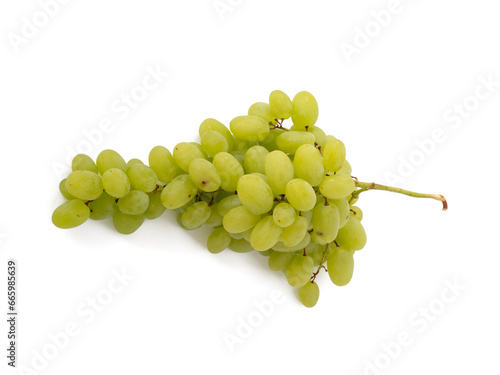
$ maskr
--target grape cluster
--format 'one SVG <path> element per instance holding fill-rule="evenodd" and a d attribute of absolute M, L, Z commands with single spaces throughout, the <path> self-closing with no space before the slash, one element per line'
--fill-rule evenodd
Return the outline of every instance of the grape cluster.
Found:
<path fill-rule="evenodd" d="M 148 166 L 136 158 L 127 162 L 114 150 L 104 150 L 97 157 L 95 163 L 88 155 L 80 154 L 73 159 L 71 174 L 60 183 L 60 190 L 67 201 L 55 209 L 51 220 L 58 228 L 71 228 L 81 225 L 89 218 L 95 220 L 111 218 L 118 233 L 132 234 L 146 221 L 160 217 L 168 209 L 176 212 L 178 224 L 184 229 L 193 230 L 204 225 L 214 228 L 207 240 L 208 251 L 215 254 L 227 249 L 244 254 L 255 250 L 268 257 L 268 265 L 272 270 L 283 272 L 289 284 L 299 289 L 299 299 L 306 307 L 314 307 L 319 297 L 319 289 L 315 278 L 323 267 L 335 285 L 344 286 L 350 282 L 353 272 L 355 251 L 360 250 L 365 246 L 367 238 L 361 222 L 363 214 L 359 207 L 354 206 L 357 200 L 357 181 L 351 177 L 351 167 L 346 158 L 346 148 L 342 142 L 315 125 L 318 117 L 318 104 L 313 95 L 305 91 L 299 92 L 292 100 L 282 91 L 276 90 L 270 94 L 268 103 L 260 102 L 251 105 L 247 115 L 235 117 L 227 127 L 211 117 L 199 125 L 200 142 L 184 142 L 176 145 L 172 153 L 164 146 L 156 146 L 149 152 Z M 288 129 L 282 125 L 289 118 L 293 125 Z"/>

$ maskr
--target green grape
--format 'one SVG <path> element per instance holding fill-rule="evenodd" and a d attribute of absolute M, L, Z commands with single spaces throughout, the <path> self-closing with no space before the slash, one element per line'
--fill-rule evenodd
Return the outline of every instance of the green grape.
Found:
<path fill-rule="evenodd" d="M 296 177 L 307 181 L 310 185 L 315 186 L 319 185 L 323 178 L 325 173 L 322 156 L 317 148 L 308 144 L 304 144 L 298 148 L 295 154 L 293 163 Z"/>
<path fill-rule="evenodd" d="M 333 283 L 338 286 L 345 286 L 351 281 L 353 273 L 354 265 L 354 260 L 352 252 L 341 247 L 333 249 L 333 250 L 327 260 L 327 267 L 330 278 Z"/>
<path fill-rule="evenodd" d="M 296 216 L 294 222 L 289 226 L 284 229 L 282 235 L 282 240 L 285 246 L 292 247 L 300 243 L 306 235 L 308 227 L 308 223 L 307 219 L 303 216 Z"/>
<path fill-rule="evenodd" d="M 219 189 L 221 182 L 221 178 L 215 166 L 206 159 L 199 158 L 194 160 L 190 163 L 189 170 L 189 175 L 191 179 L 197 188 L 203 191 L 208 192 L 213 192 Z"/>
<path fill-rule="evenodd" d="M 66 185 L 66 179 L 62 179 L 59 185 L 59 189 L 61 193 L 65 198 L 69 200 L 74 199 L 76 198 L 74 197 L 67 191 L 65 183 Z"/>
<path fill-rule="evenodd" d="M 306 307 L 311 308 L 316 305 L 319 298 L 319 287 L 317 283 L 313 282 L 309 282 L 299 288 L 299 298 L 302 304 Z"/>
<path fill-rule="evenodd" d="M 163 205 L 168 209 L 175 209 L 180 208 L 189 202 L 194 198 L 197 193 L 198 189 L 193 183 L 191 179 L 188 174 L 183 174 L 174 178 L 170 183 L 166 185 L 161 194 L 161 200 Z"/>
<path fill-rule="evenodd" d="M 296 94 L 292 102 L 292 115 L 291 115 L 294 125 L 298 126 L 302 128 L 310 127 L 314 126 L 317 120 L 319 112 L 318 105 L 316 100 L 313 95 L 306 91 L 303 91 Z"/>
<path fill-rule="evenodd" d="M 292 114 L 292 102 L 286 93 L 279 90 L 275 90 L 270 93 L 269 99 L 270 111 L 274 114 L 275 118 L 280 119 L 288 119 Z"/>
<path fill-rule="evenodd" d="M 131 215 L 136 215 L 143 214 L 147 209 L 149 205 L 149 196 L 145 192 L 138 190 L 132 190 L 125 197 L 118 199 L 118 207 L 120 211 L 126 214 Z"/>
<path fill-rule="evenodd" d="M 262 141 L 258 144 L 264 147 L 270 152 L 278 149 L 276 142 L 277 137 L 284 132 L 286 131 L 283 129 L 275 128 L 277 129 L 271 129 L 268 136 Z"/>
<path fill-rule="evenodd" d="M 113 223 L 115 228 L 119 233 L 124 234 L 131 234 L 135 232 L 143 223 L 146 217 L 142 214 L 136 215 L 129 215 L 122 212 L 118 210 L 113 216 Z"/>
<path fill-rule="evenodd" d="M 220 152 L 214 157 L 212 162 L 219 174 L 221 179 L 220 187 L 224 190 L 230 192 L 236 191 L 238 181 L 240 177 L 244 175 L 244 170 L 242 166 L 238 160 L 232 155 L 226 152 Z"/>
<path fill-rule="evenodd" d="M 132 165 L 140 164 L 138 165 L 144 165 L 144 164 L 141 160 L 136 158 L 133 158 L 129 160 L 126 165 L 127 173 L 129 169 Z"/>
<path fill-rule="evenodd" d="M 314 264 L 316 266 L 318 266 L 324 263 L 327 259 L 329 255 L 330 251 L 330 247 L 327 248 L 326 245 L 320 245 L 313 242 L 311 242 L 308 247 L 310 248 L 310 249 L 306 248 L 306 252 L 309 255 L 313 258 Z M 314 249 L 312 251 L 308 253 L 307 251 L 311 249 Z"/>
<path fill-rule="evenodd" d="M 349 171 L 349 174 L 353 173 L 352 172 L 352 168 L 350 164 L 346 159 L 343 164 L 341 169 L 345 169 Z"/>
<path fill-rule="evenodd" d="M 104 189 L 106 193 L 115 198 L 121 198 L 128 194 L 130 190 L 130 181 L 126 173 L 120 169 L 116 168 L 110 168 L 103 174 L 102 179 L 102 184 Z"/>
<path fill-rule="evenodd" d="M 288 282 L 291 286 L 299 288 L 307 283 L 310 279 L 312 275 L 314 268 L 314 264 L 313 259 L 309 256 L 298 255 L 294 255 L 288 264 L 285 270 L 285 274 Z"/>
<path fill-rule="evenodd" d="M 293 130 L 281 133 L 276 139 L 276 143 L 278 148 L 285 153 L 294 154 L 298 148 L 302 145 L 307 144 L 314 145 L 315 139 L 314 134 L 310 132 L 302 131 L 291 131 Z"/>
<path fill-rule="evenodd" d="M 174 147 L 173 154 L 174 159 L 177 164 L 184 172 L 189 173 L 189 166 L 192 160 L 199 158 L 204 158 L 203 152 L 196 145 L 192 143 L 185 142 L 181 142 Z"/>
<path fill-rule="evenodd" d="M 274 113 L 272 112 L 269 103 L 258 102 L 251 105 L 248 111 L 248 115 L 252 116 L 256 116 L 261 118 L 265 120 L 268 124 L 270 123 L 274 123 L 275 117 Z"/>
<path fill-rule="evenodd" d="M 339 228 L 342 228 L 346 223 L 350 215 L 350 207 L 347 198 L 342 198 L 333 200 L 328 199 L 328 203 L 333 204 L 338 208 L 339 212 L 339 216 L 340 220 L 339 224 Z"/>
<path fill-rule="evenodd" d="M 196 147 L 202 154 L 202 158 L 207 159 L 208 159 L 208 155 L 206 153 L 203 149 L 203 148 L 200 143 L 196 142 L 190 142 L 188 143 Z"/>
<path fill-rule="evenodd" d="M 355 206 L 350 206 L 350 215 L 355 218 L 359 221 L 361 222 L 363 218 L 363 212 L 359 207 Z"/>
<path fill-rule="evenodd" d="M 340 199 L 348 196 L 352 194 L 356 188 L 354 180 L 349 176 L 342 174 L 337 174 L 333 175 L 329 175 L 325 176 L 319 186 L 320 193 L 324 196 L 330 199 Z"/>
<path fill-rule="evenodd" d="M 181 218 L 183 226 L 187 229 L 194 229 L 198 228 L 206 222 L 209 217 L 211 213 L 210 207 L 205 201 L 199 201 L 194 203 L 185 210 Z"/>
<path fill-rule="evenodd" d="M 259 117 L 255 116 L 239 116 L 230 121 L 230 129 L 234 136 L 244 141 L 257 142 L 263 141 L 267 137 L 269 133 L 269 125 L 267 121 Z"/>
<path fill-rule="evenodd" d="M 241 202 L 239 196 L 235 194 L 224 198 L 218 203 L 217 210 L 220 216 L 225 216 L 229 210 L 236 207 L 241 206 Z"/>
<path fill-rule="evenodd" d="M 73 158 L 72 163 L 72 171 L 81 170 L 85 170 L 90 171 L 97 174 L 98 170 L 96 165 L 94 161 L 88 155 L 82 154 L 78 154 Z"/>
<path fill-rule="evenodd" d="M 268 179 L 268 183 L 272 190 L 275 196 L 285 194 L 285 188 L 287 183 L 294 178 L 294 170 L 292 162 L 284 152 L 276 150 L 269 153 L 266 157 L 264 165 L 265 167 L 265 174 Z"/>
<path fill-rule="evenodd" d="M 314 208 L 312 220 L 312 224 L 314 232 L 312 234 L 312 240 L 319 244 L 327 244 L 332 242 L 336 239 L 339 228 L 340 219 L 339 215 L 339 211 L 336 205 L 331 204 L 327 205 L 320 203 Z"/>
<path fill-rule="evenodd" d="M 234 239 L 243 239 L 244 237 L 243 233 L 247 232 L 245 231 L 246 232 L 236 233 L 229 233 L 230 237 Z"/>
<path fill-rule="evenodd" d="M 256 215 L 250 212 L 243 206 L 238 206 L 231 209 L 224 215 L 223 220 L 223 227 L 230 233 L 241 233 L 253 227 L 258 223 L 260 219 L 260 215 Z"/>
<path fill-rule="evenodd" d="M 242 176 L 238 181 L 237 186 L 238 195 L 242 205 L 250 212 L 255 215 L 259 215 L 270 211 L 273 206 L 273 194 L 271 189 L 267 183 L 257 176 L 252 174 Z"/>
<path fill-rule="evenodd" d="M 322 147 L 327 144 L 327 136 L 324 131 L 320 128 L 316 126 L 315 126 L 311 128 L 307 128 L 309 129 L 307 130 L 313 134 L 315 138 L 315 142 L 317 146 Z"/>
<path fill-rule="evenodd" d="M 164 213 L 166 209 L 163 205 L 161 201 L 161 195 L 162 189 L 159 189 L 152 192 L 148 193 L 149 199 L 149 204 L 147 209 L 144 214 L 146 219 L 151 220 L 155 219 L 159 217 Z"/>
<path fill-rule="evenodd" d="M 219 121 L 212 118 L 208 118 L 201 123 L 199 128 L 199 132 L 200 138 L 205 131 L 211 130 L 216 131 L 224 136 L 228 144 L 228 149 L 232 149 L 234 141 L 234 138 L 229 129 Z"/>
<path fill-rule="evenodd" d="M 346 150 L 345 146 L 341 140 L 336 139 L 328 142 L 322 148 L 322 152 L 324 165 L 326 170 L 333 172 L 339 171 L 342 167 L 345 161 L 346 154 Z"/>
<path fill-rule="evenodd" d="M 201 145 L 204 151 L 208 156 L 213 157 L 220 152 L 228 152 L 229 148 L 226 138 L 218 132 L 213 130 L 206 130 L 201 136 Z"/>
<path fill-rule="evenodd" d="M 179 174 L 180 169 L 176 164 L 173 156 L 170 151 L 166 148 L 162 146 L 156 146 L 150 150 L 148 159 L 150 168 L 156 173 L 158 180 L 165 184 L 169 182 Z"/>
<path fill-rule="evenodd" d="M 230 153 L 240 164 L 242 167 L 243 169 L 244 165 L 244 161 L 245 151 L 232 150 Z M 245 150 L 249 147 L 251 147 L 252 146 L 248 146 Z"/>
<path fill-rule="evenodd" d="M 117 210 L 117 206 L 115 198 L 104 192 L 100 197 L 95 200 L 89 202 L 88 207 L 90 210 L 90 219 L 95 220 L 102 220 L 111 217 L 115 214 Z"/>
<path fill-rule="evenodd" d="M 294 252 L 300 250 L 302 250 L 302 254 L 303 253 L 303 249 L 309 245 L 311 240 L 311 236 L 307 231 L 300 242 L 293 246 L 287 246 L 281 241 L 272 247 L 273 250 L 281 252 Z"/>
<path fill-rule="evenodd" d="M 130 181 L 131 186 L 135 189 L 143 192 L 148 193 L 154 190 L 157 186 L 158 178 L 156 174 L 153 169 L 148 166 L 140 164 L 135 164 L 130 166 L 127 172 L 127 175 Z"/>
<path fill-rule="evenodd" d="M 247 229 L 249 230 L 240 233 L 241 237 L 242 238 L 249 242 L 251 241 L 251 235 L 253 231 L 254 228 Z"/>
<path fill-rule="evenodd" d="M 125 172 L 127 171 L 127 165 L 125 161 L 121 155 L 113 150 L 107 149 L 100 152 L 96 159 L 96 164 L 98 171 L 102 176 L 106 170 L 112 168 L 116 168 L 120 169 Z"/>
<path fill-rule="evenodd" d="M 266 156 L 270 153 L 267 149 L 261 146 L 256 145 L 249 148 L 245 154 L 244 161 L 244 169 L 247 174 L 254 173 L 260 173 L 265 174 L 265 167 L 264 167 Z"/>
<path fill-rule="evenodd" d="M 308 211 L 313 209 L 316 203 L 316 194 L 313 188 L 307 181 L 298 178 L 290 180 L 286 185 L 285 190 L 286 197 L 288 201 L 293 207 L 299 211 Z"/>
<path fill-rule="evenodd" d="M 88 219 L 90 215 L 90 211 L 83 201 L 77 199 L 73 199 L 67 201 L 56 208 L 53 213 L 52 217 L 52 221 L 55 226 L 62 229 L 67 229 L 76 227 L 84 223 Z"/>
<path fill-rule="evenodd" d="M 218 227 L 212 231 L 207 240 L 207 248 L 209 252 L 213 254 L 217 254 L 228 248 L 228 247 L 232 240 L 227 231 L 222 227 Z"/>
<path fill-rule="evenodd" d="M 217 208 L 219 203 L 215 203 L 210 206 L 210 215 L 206 221 L 207 222 L 204 223 L 210 227 L 214 228 L 222 226 L 222 222 L 223 216 L 221 216 L 218 212 Z"/>
<path fill-rule="evenodd" d="M 231 250 L 238 253 L 246 253 L 250 252 L 254 250 L 249 242 L 244 239 L 231 239 L 231 241 L 228 247 Z"/>
<path fill-rule="evenodd" d="M 271 270 L 276 271 L 281 271 L 285 270 L 285 269 L 292 258 L 294 257 L 295 253 L 291 252 L 280 252 L 272 251 L 269 257 L 268 261 L 268 265 Z"/>
<path fill-rule="evenodd" d="M 251 234 L 250 241 L 253 248 L 258 251 L 264 251 L 269 249 L 275 245 L 278 241 L 283 230 L 282 228 L 278 226 L 274 223 L 273 216 L 267 215 L 258 222 L 253 229 Z"/>
<path fill-rule="evenodd" d="M 276 225 L 283 228 L 287 227 L 293 224 L 296 218 L 296 211 L 290 204 L 285 202 L 281 202 L 274 207 L 273 212 L 273 218 Z"/>
<path fill-rule="evenodd" d="M 97 199 L 101 195 L 103 191 L 102 181 L 100 176 L 93 172 L 85 170 L 78 170 L 70 173 L 66 180 L 65 185 L 67 192 L 74 197 L 85 201 Z"/>
<path fill-rule="evenodd" d="M 363 249 L 366 244 L 367 240 L 367 236 L 363 226 L 358 219 L 351 216 L 344 227 L 340 229 L 337 236 L 336 241 L 340 246 L 347 250 L 359 250 Z"/>

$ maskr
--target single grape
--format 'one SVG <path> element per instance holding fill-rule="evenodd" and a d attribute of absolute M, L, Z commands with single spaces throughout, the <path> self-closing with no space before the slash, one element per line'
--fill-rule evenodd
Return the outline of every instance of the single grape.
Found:
<path fill-rule="evenodd" d="M 82 154 L 78 154 L 73 158 L 72 163 L 72 171 L 83 170 L 85 170 L 93 172 L 97 174 L 98 170 L 96 165 L 94 161 L 88 155 Z"/>
<path fill-rule="evenodd" d="M 121 198 L 128 194 L 130 190 L 130 181 L 126 173 L 121 170 L 117 168 L 110 168 L 103 173 L 102 180 L 102 184 L 105 191 L 111 196 L 115 198 Z"/>
<path fill-rule="evenodd" d="M 113 216 L 113 223 L 115 228 L 119 233 L 124 234 L 131 234 L 135 232 L 143 223 L 146 217 L 142 214 L 136 215 L 129 215 L 122 212 L 119 209 Z"/>
<path fill-rule="evenodd" d="M 217 190 L 220 186 L 221 182 L 221 178 L 215 166 L 206 159 L 199 158 L 194 160 L 190 163 L 189 170 L 189 175 L 195 186 L 199 189 L 206 192 L 213 192 Z"/>
<path fill-rule="evenodd" d="M 346 223 L 350 215 L 350 207 L 347 198 L 341 198 L 339 199 L 328 199 L 328 203 L 333 204 L 338 208 L 339 212 L 339 216 L 340 220 L 339 224 L 339 228 L 342 228 Z"/>
<path fill-rule="evenodd" d="M 142 191 L 138 190 L 131 190 L 125 197 L 118 199 L 118 209 L 122 212 L 129 215 L 136 215 L 143 214 L 147 209 L 149 205 L 149 196 Z"/>
<path fill-rule="evenodd" d="M 271 270 L 276 271 L 281 271 L 285 270 L 285 269 L 292 258 L 294 257 L 295 253 L 293 252 L 280 252 L 272 251 L 269 257 L 268 261 L 268 265 Z"/>
<path fill-rule="evenodd" d="M 332 204 L 325 205 L 324 203 L 320 203 L 314 208 L 312 220 L 311 222 L 313 227 L 312 240 L 319 244 L 327 244 L 332 242 L 336 239 L 339 228 L 340 220 L 338 207 Z"/>
<path fill-rule="evenodd" d="M 274 207 L 273 212 L 273 218 L 276 225 L 283 228 L 290 226 L 295 221 L 296 215 L 296 211 L 290 204 L 285 202 L 281 202 Z"/>
<path fill-rule="evenodd" d="M 100 197 L 95 200 L 89 202 L 88 207 L 90 210 L 90 219 L 95 220 L 103 220 L 112 217 L 116 213 L 117 209 L 117 205 L 114 197 L 111 196 L 105 192 L 103 192 Z"/>
<path fill-rule="evenodd" d="M 201 145 L 204 151 L 208 156 L 213 157 L 221 152 L 228 152 L 229 148 L 226 138 L 218 132 L 213 130 L 206 130 L 201 136 Z"/>
<path fill-rule="evenodd" d="M 76 198 L 73 196 L 67 191 L 66 186 L 66 180 L 68 179 L 62 179 L 59 185 L 59 190 L 64 197 L 69 200 L 74 199 Z"/>
<path fill-rule="evenodd" d="M 236 191 L 238 181 L 240 177 L 244 175 L 244 170 L 242 166 L 238 160 L 232 155 L 228 153 L 224 152 L 220 152 L 214 157 L 212 162 L 219 174 L 221 179 L 220 186 L 223 190 L 230 192 Z"/>
<path fill-rule="evenodd" d="M 269 125 L 267 121 L 259 117 L 255 116 L 239 116 L 230 121 L 230 129 L 234 136 L 240 139 L 245 141 L 256 142 L 262 141 L 268 136 L 269 132 Z"/>
<path fill-rule="evenodd" d="M 271 215 L 266 215 L 256 224 L 251 233 L 250 242 L 253 248 L 258 251 L 264 251 L 269 249 L 275 245 L 278 241 L 283 230 L 282 228 L 276 225 Z"/>
<path fill-rule="evenodd" d="M 327 142 L 322 149 L 323 160 L 325 169 L 331 172 L 335 172 L 339 171 L 342 167 L 345 161 L 346 154 L 346 150 L 345 146 L 343 142 L 337 139 Z"/>
<path fill-rule="evenodd" d="M 316 203 L 316 194 L 313 188 L 307 181 L 297 178 L 290 181 L 286 184 L 285 190 L 285 194 L 288 201 L 293 207 L 299 211 L 308 211 L 313 209 Z"/>
<path fill-rule="evenodd" d="M 354 260 L 352 252 L 343 248 L 339 247 L 332 250 L 332 251 L 327 261 L 327 267 L 330 278 L 335 285 L 340 286 L 345 286 L 351 281 L 353 273 L 354 265 Z"/>
<path fill-rule="evenodd" d="M 296 150 L 302 145 L 307 144 L 314 145 L 315 139 L 313 133 L 304 131 L 287 131 L 280 134 L 276 139 L 276 143 L 278 148 L 283 152 L 291 154 L 295 154 Z"/>
<path fill-rule="evenodd" d="M 360 221 L 351 215 L 344 227 L 340 229 L 336 238 L 336 242 L 342 247 L 347 250 L 359 250 L 363 249 L 366 244 L 367 240 L 367 236 L 364 228 Z"/>
<path fill-rule="evenodd" d="M 315 306 L 319 298 L 319 287 L 317 283 L 315 282 L 309 282 L 299 288 L 299 298 L 302 304 L 306 307 L 311 308 Z"/>
<path fill-rule="evenodd" d="M 295 245 L 291 246 L 287 246 L 281 241 L 277 243 L 272 248 L 273 250 L 281 252 L 293 252 L 301 250 L 302 251 L 301 255 L 303 253 L 303 249 L 309 245 L 311 240 L 311 236 L 307 231 L 300 242 Z"/>
<path fill-rule="evenodd" d="M 317 186 L 322 181 L 325 172 L 323 164 L 323 159 L 318 149 L 310 144 L 304 144 L 299 147 L 296 152 L 294 158 L 294 163 L 295 176 L 306 181 L 313 186 Z"/>
<path fill-rule="evenodd" d="M 96 164 L 98 171 L 101 176 L 103 175 L 105 171 L 111 168 L 116 168 L 120 169 L 125 172 L 127 171 L 127 165 L 125 161 L 121 155 L 113 150 L 107 149 L 100 152 L 96 159 Z"/>
<path fill-rule="evenodd" d="M 205 131 L 211 130 L 216 131 L 224 136 L 228 144 L 228 149 L 232 149 L 234 141 L 234 138 L 229 129 L 223 124 L 217 120 L 212 118 L 208 118 L 201 123 L 199 127 L 199 132 L 200 138 Z"/>
<path fill-rule="evenodd" d="M 103 190 L 102 182 L 100 176 L 93 172 L 85 170 L 78 170 L 70 173 L 66 180 L 65 185 L 67 192 L 76 198 L 80 199 L 84 201 L 93 200 L 98 198 L 102 194 Z"/>
<path fill-rule="evenodd" d="M 262 102 L 258 102 L 251 105 L 248 111 L 248 115 L 255 116 L 259 117 L 265 120 L 268 124 L 270 123 L 274 123 L 275 116 L 273 112 L 272 112 L 269 104 L 267 103 Z"/>
<path fill-rule="evenodd" d="M 218 212 L 217 208 L 219 203 L 215 203 L 210 206 L 210 215 L 206 221 L 205 224 L 209 226 L 209 227 L 216 228 L 222 226 L 222 222 L 223 216 L 221 216 Z"/>
<path fill-rule="evenodd" d="M 359 207 L 355 206 L 350 206 L 350 216 L 354 217 L 355 218 L 359 221 L 361 222 L 363 218 L 363 212 Z"/>
<path fill-rule="evenodd" d="M 224 215 L 223 220 L 223 227 L 230 233 L 241 233 L 253 227 L 258 223 L 260 219 L 260 215 L 256 215 L 250 212 L 243 206 L 238 206 L 231 209 Z"/>
<path fill-rule="evenodd" d="M 205 201 L 199 201 L 194 203 L 186 209 L 182 215 L 182 223 L 185 228 L 190 230 L 198 228 L 206 222 L 209 217 L 211 213 L 210 207 Z"/>
<path fill-rule="evenodd" d="M 319 185 L 319 189 L 322 195 L 328 198 L 333 199 L 340 199 L 348 196 L 353 193 L 356 188 L 354 180 L 349 176 L 342 174 L 337 174 L 333 175 L 325 176 Z"/>
<path fill-rule="evenodd" d="M 227 231 L 222 227 L 218 227 L 212 231 L 207 240 L 207 248 L 211 254 L 215 254 L 219 253 L 226 249 L 230 244 L 232 239 L 229 235 Z"/>
<path fill-rule="evenodd" d="M 146 219 L 151 220 L 155 219 L 161 216 L 165 212 L 166 208 L 161 201 L 161 194 L 162 190 L 160 188 L 152 192 L 148 193 L 149 199 L 149 204 L 147 209 L 144 213 Z"/>
<path fill-rule="evenodd" d="M 315 145 L 322 148 L 327 142 L 327 136 L 324 131 L 320 128 L 316 126 L 315 126 L 308 128 L 308 132 L 310 132 L 314 135 L 315 139 Z"/>
<path fill-rule="evenodd" d="M 259 215 L 270 211 L 273 206 L 273 194 L 271 189 L 267 183 L 257 176 L 252 174 L 242 176 L 238 181 L 237 186 L 238 195 L 242 204 L 247 210 L 255 215 Z"/>
<path fill-rule="evenodd" d="M 148 166 L 139 164 L 135 164 L 130 166 L 127 172 L 127 175 L 130 181 L 131 186 L 135 189 L 143 192 L 148 193 L 154 190 L 157 186 L 158 178 L 156 174 L 153 169 Z"/>
<path fill-rule="evenodd" d="M 291 286 L 299 288 L 307 283 L 310 279 L 312 275 L 314 268 L 314 262 L 310 256 L 294 255 L 288 264 L 285 270 L 285 274 L 288 282 Z"/>
<path fill-rule="evenodd" d="M 238 253 L 246 253 L 250 252 L 254 250 L 249 242 L 244 239 L 232 239 L 228 247 L 231 250 Z"/>
<path fill-rule="evenodd" d="M 275 118 L 280 119 L 288 119 L 292 114 L 292 102 L 288 95 L 282 91 L 278 90 L 275 90 L 270 93 L 269 100 L 270 111 L 274 114 Z"/>
<path fill-rule="evenodd" d="M 267 149 L 261 146 L 256 145 L 249 148 L 245 154 L 244 161 L 244 169 L 247 174 L 254 173 L 260 173 L 265 174 L 265 162 L 266 156 L 270 153 Z"/>
<path fill-rule="evenodd" d="M 292 247 L 300 243 L 306 235 L 308 227 L 308 222 L 306 217 L 302 216 L 296 216 L 294 222 L 289 226 L 284 229 L 282 235 L 282 240 L 285 246 Z"/>
<path fill-rule="evenodd" d="M 292 102 L 292 115 L 291 115 L 294 125 L 298 126 L 302 128 L 308 127 L 312 127 L 316 123 L 319 113 L 318 104 L 314 96 L 310 93 L 306 91 L 303 91 L 296 94 Z"/>
<path fill-rule="evenodd" d="M 176 209 L 182 207 L 194 198 L 198 190 L 191 180 L 188 174 L 183 174 L 174 178 L 163 190 L 161 194 L 161 200 L 163 205 L 168 209 Z"/>
<path fill-rule="evenodd" d="M 131 158 L 126 164 L 127 173 L 129 169 L 132 165 L 140 164 L 138 165 L 144 165 L 144 161 L 143 163 L 140 159 L 135 158 Z"/>
<path fill-rule="evenodd" d="M 192 160 L 199 158 L 204 158 L 204 152 L 198 148 L 195 144 L 187 142 L 181 142 L 174 147 L 173 152 L 173 156 L 176 163 L 184 172 L 189 173 L 189 166 Z"/>
<path fill-rule="evenodd" d="M 178 175 L 180 170 L 175 161 L 173 156 L 170 151 L 166 148 L 162 146 L 156 146 L 150 150 L 149 157 L 148 156 L 149 165 L 157 175 L 158 180 L 165 184 L 169 182 Z"/>
<path fill-rule="evenodd" d="M 52 221 L 55 226 L 62 229 L 67 229 L 76 227 L 84 223 L 88 219 L 90 215 L 90 211 L 83 201 L 76 199 L 72 199 L 62 204 L 55 209 L 52 216 Z"/>
<path fill-rule="evenodd" d="M 241 202 L 239 196 L 235 194 L 226 197 L 219 201 L 217 208 L 219 215 L 224 216 L 226 215 L 229 210 L 238 206 L 241 206 Z"/>
<path fill-rule="evenodd" d="M 285 189 L 286 185 L 294 176 L 294 171 L 293 164 L 287 155 L 283 152 L 279 150 L 276 150 L 269 153 L 266 157 L 264 165 L 265 169 L 265 174 L 268 179 L 268 183 L 272 190 L 275 196 L 285 194 Z"/>

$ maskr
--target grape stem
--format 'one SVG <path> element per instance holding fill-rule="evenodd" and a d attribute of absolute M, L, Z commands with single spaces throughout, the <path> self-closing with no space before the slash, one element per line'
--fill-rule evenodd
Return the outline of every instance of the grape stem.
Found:
<path fill-rule="evenodd" d="M 448 205 L 446 200 L 443 195 L 435 194 L 425 194 L 413 192 L 399 188 L 382 185 L 381 184 L 361 182 L 354 178 L 355 185 L 361 189 L 355 191 L 352 195 L 351 200 L 355 199 L 358 195 L 365 191 L 372 190 L 380 190 L 392 192 L 401 194 L 417 198 L 429 198 L 437 200 L 442 202 L 444 211 L 448 210 Z"/>

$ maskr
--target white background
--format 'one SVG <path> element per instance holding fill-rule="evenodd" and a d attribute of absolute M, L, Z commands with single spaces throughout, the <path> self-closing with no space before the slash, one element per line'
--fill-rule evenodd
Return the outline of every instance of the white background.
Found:
<path fill-rule="evenodd" d="M 222 1 L 230 10 L 217 12 L 212 1 L 73 1 L 47 11 L 36 1 L 1 2 L 0 11 L 2 41 L 0 45 L 1 261 L 0 311 L 6 310 L 6 259 L 15 258 L 19 265 L 18 365 L 33 369 L 34 360 L 42 371 L 18 373 L 75 374 L 197 373 L 240 374 L 273 373 L 386 374 L 497 373 L 499 345 L 498 262 L 498 140 L 500 89 L 499 9 L 495 1 L 405 0 L 391 4 L 387 1 Z M 114 148 L 128 160 L 135 157 L 146 161 L 150 148 L 160 144 L 172 149 L 177 142 L 197 140 L 198 125 L 209 116 L 228 124 L 232 117 L 243 114 L 254 101 L 265 101 L 275 88 L 292 95 L 306 89 L 315 95 L 320 105 L 319 127 L 345 141 L 354 175 L 362 181 L 388 183 L 388 171 L 395 176 L 405 160 L 419 165 L 406 168 L 396 185 L 420 192 L 445 194 L 451 209 L 441 212 L 440 203 L 381 192 L 365 192 L 360 200 L 369 241 L 365 249 L 356 253 L 354 278 L 347 287 L 335 287 L 323 271 L 318 279 L 322 295 L 315 309 L 304 308 L 282 274 L 267 269 L 266 258 L 258 254 L 210 253 L 204 248 L 208 230 L 184 231 L 177 226 L 173 212 L 146 223 L 133 236 L 118 235 L 110 222 L 89 222 L 68 232 L 53 227 L 50 214 L 63 200 L 57 189 L 72 151 L 88 145 L 87 153 L 94 159 L 102 149 Z M 229 350 L 223 334 L 236 334 L 241 321 L 260 316 L 254 302 L 265 304 L 275 290 L 283 297 L 248 336 Z M 150 69 L 162 71 L 160 81 L 130 113 L 116 112 L 116 101 L 138 88 Z M 88 298 L 110 296 L 106 289 L 117 273 L 126 273 L 131 279 L 91 316 Z M 63 331 L 70 324 L 78 332 L 54 352 L 50 337 Z M 427 142 L 427 156 L 416 145 L 442 129 L 441 144 Z M 109 118 L 111 130 L 98 136 L 95 130 Z M 408 345 L 399 350 L 394 343 L 405 332 Z M 0 336 L 2 354 L 7 347 L 6 323 Z M 357 49 L 348 59 L 343 51 L 347 44 Z M 6 357 L 2 355 L 0 374 L 7 373 Z M 455 293 L 447 289 L 450 282 L 461 286 Z M 496 82 L 476 91 L 482 80 Z M 51 359 L 41 362 L 37 354 L 45 352 Z M 88 143 L 85 133 L 94 134 L 94 144 Z M 37 22 L 37 34 L 26 22 Z M 367 28 L 372 37 L 359 36 Z M 449 117 L 463 107 L 460 117 Z M 397 13 L 387 18 L 389 8 Z"/>

